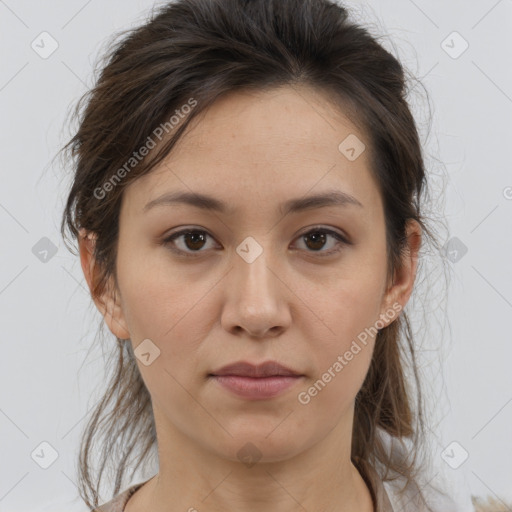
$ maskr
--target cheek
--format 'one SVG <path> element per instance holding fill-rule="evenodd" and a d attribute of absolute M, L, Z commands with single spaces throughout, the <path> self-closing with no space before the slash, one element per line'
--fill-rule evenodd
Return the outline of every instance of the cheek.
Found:
<path fill-rule="evenodd" d="M 133 349 L 137 355 L 137 347 L 144 340 L 149 339 L 157 348 L 158 356 L 149 367 L 138 361 L 140 371 L 150 390 L 157 390 L 164 385 L 167 393 L 171 393 L 177 383 L 172 377 L 183 383 L 190 380 L 190 368 L 201 368 L 202 343 L 208 336 L 213 324 L 218 320 L 218 307 L 213 302 L 213 295 L 211 291 L 215 284 L 214 280 L 206 279 L 193 283 L 189 279 L 185 282 L 182 272 L 180 277 L 169 271 L 163 273 L 163 266 L 151 264 L 148 260 L 137 263 L 135 258 L 130 264 L 119 268 L 119 283 L 123 300 L 122 309 L 131 338 Z M 175 391 L 179 394 L 179 385 Z"/>
<path fill-rule="evenodd" d="M 298 397 L 299 404 L 306 405 L 308 417 L 322 417 L 328 423 L 346 412 L 350 408 L 366 377 L 374 350 L 376 331 L 372 328 L 374 315 L 375 303 L 371 296 L 355 300 L 345 295 L 338 295 L 335 300 L 337 307 L 331 306 L 330 314 L 325 321 L 329 326 L 328 334 L 321 338 L 316 337 L 316 343 L 310 349 L 316 372 L 302 390 L 302 395 Z"/>
<path fill-rule="evenodd" d="M 329 352 L 349 349 L 350 344 L 353 339 L 364 339 L 366 334 L 374 328 L 379 317 L 381 305 L 381 284 L 377 278 L 364 280 L 359 275 L 352 278 L 341 280 L 336 283 L 336 287 L 331 289 L 321 297 L 318 297 L 316 303 L 320 305 L 320 316 L 323 320 L 325 336 L 330 339 Z"/>
<path fill-rule="evenodd" d="M 165 252 L 158 249 L 150 249 L 142 244 L 134 244 L 129 239 L 119 244 L 117 267 L 118 277 L 122 300 L 122 310 L 133 341 L 136 344 L 146 338 L 154 340 L 160 347 L 166 339 L 170 338 L 179 326 L 180 322 L 187 321 L 187 312 L 193 309 L 194 303 L 198 302 L 201 289 L 186 282 L 183 273 L 173 271 L 173 267 L 165 257 Z"/>
<path fill-rule="evenodd" d="M 325 401 L 331 403 L 336 402 L 339 406 L 343 403 L 352 401 L 362 385 L 370 364 L 373 352 L 380 309 L 380 284 L 378 280 L 365 279 L 359 274 L 350 279 L 340 279 L 328 292 L 317 297 L 319 316 L 322 320 L 321 329 L 322 335 L 317 334 L 311 338 L 317 340 L 316 347 L 312 347 L 317 373 L 316 378 L 320 380 L 315 387 L 322 390 L 317 393 L 323 397 L 318 402 Z M 314 394 L 316 390 L 310 390 Z"/>

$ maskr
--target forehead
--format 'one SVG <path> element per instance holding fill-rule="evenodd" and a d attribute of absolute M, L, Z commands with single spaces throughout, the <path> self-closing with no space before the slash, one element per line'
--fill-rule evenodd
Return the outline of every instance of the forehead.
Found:
<path fill-rule="evenodd" d="M 164 160 L 147 174 L 131 184 L 125 192 L 130 196 L 130 203 L 136 203 L 139 211 L 150 201 L 167 192 L 198 192 L 216 196 L 222 201 L 232 206 L 232 212 L 237 213 L 237 204 L 259 200 L 261 204 L 271 201 L 284 202 L 291 197 L 296 198 L 323 190 L 336 188 L 357 198 L 361 203 L 371 204 L 379 200 L 376 185 L 369 169 L 369 145 L 365 135 L 323 94 L 310 88 L 293 86 L 263 91 L 241 91 L 227 94 L 193 119 L 180 139 Z M 359 143 L 357 159 L 349 159 L 340 148 L 346 140 Z"/>

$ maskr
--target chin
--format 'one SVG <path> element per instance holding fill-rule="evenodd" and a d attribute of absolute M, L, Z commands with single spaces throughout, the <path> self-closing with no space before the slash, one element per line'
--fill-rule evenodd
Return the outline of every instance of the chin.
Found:
<path fill-rule="evenodd" d="M 226 435 L 224 442 L 219 445 L 218 443 L 212 444 L 212 449 L 218 455 L 233 461 L 241 462 L 249 467 L 257 463 L 269 463 L 285 461 L 292 458 L 306 449 L 307 439 L 297 438 L 290 435 L 290 429 L 284 429 L 278 433 L 276 426 L 279 422 L 273 424 L 272 428 L 268 429 L 265 421 L 265 428 L 258 429 L 254 424 L 250 429 L 235 431 L 228 429 L 232 436 Z"/>

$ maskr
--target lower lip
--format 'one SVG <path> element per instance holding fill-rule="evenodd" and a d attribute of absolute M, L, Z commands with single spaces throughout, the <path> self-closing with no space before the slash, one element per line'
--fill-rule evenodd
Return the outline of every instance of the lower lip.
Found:
<path fill-rule="evenodd" d="M 271 398 L 279 395 L 297 383 L 301 376 L 277 376 L 256 378 L 230 375 L 222 376 L 213 375 L 212 378 L 225 388 L 237 395 L 246 399 L 252 399 L 254 400 Z"/>

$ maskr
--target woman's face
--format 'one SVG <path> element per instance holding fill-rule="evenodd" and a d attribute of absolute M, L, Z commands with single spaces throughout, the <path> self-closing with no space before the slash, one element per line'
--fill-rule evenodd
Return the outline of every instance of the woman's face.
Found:
<path fill-rule="evenodd" d="M 284 88 L 258 93 L 235 93 L 221 99 L 196 120 L 163 163 L 125 189 L 121 210 L 117 263 L 118 286 L 117 307 L 104 317 L 113 333 L 132 342 L 140 372 L 151 395 L 158 429 L 173 439 L 181 438 L 214 455 L 233 460 L 255 449 L 264 461 L 283 460 L 311 448 L 337 427 L 351 434 L 354 401 L 367 373 L 374 348 L 375 330 L 391 323 L 410 296 L 415 268 L 415 262 L 400 275 L 393 288 L 387 289 L 385 226 L 382 200 L 370 172 L 366 138 L 321 95 L 308 88 Z M 256 364 L 273 360 L 294 370 L 302 376 L 288 380 L 292 386 L 273 396 L 241 397 L 210 375 L 223 366 L 240 361 Z M 198 204 L 161 199 L 168 194 L 196 194 L 213 198 Z M 170 236 L 186 229 L 198 232 L 168 240 Z M 326 199 L 307 202 L 307 198 L 325 195 Z M 353 198 L 342 202 L 342 193 Z"/>

